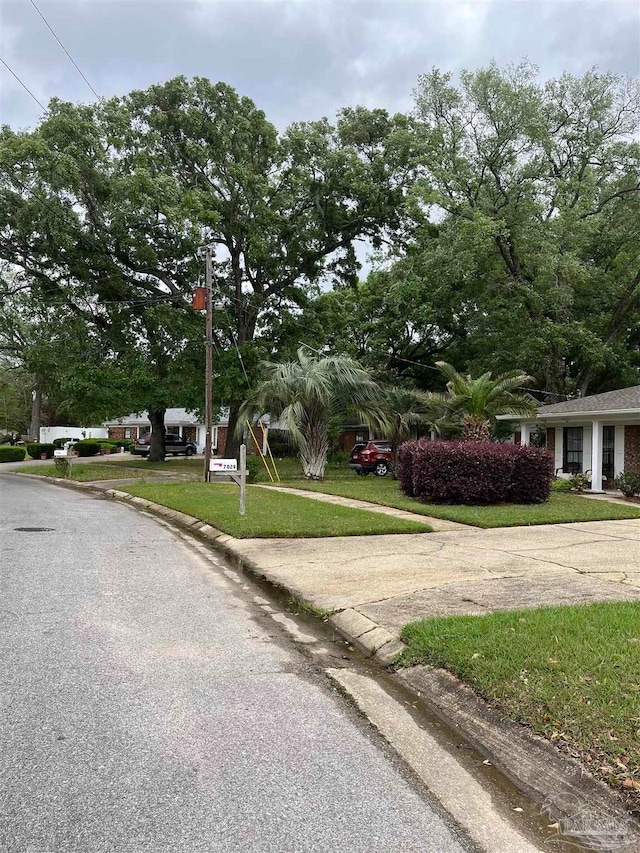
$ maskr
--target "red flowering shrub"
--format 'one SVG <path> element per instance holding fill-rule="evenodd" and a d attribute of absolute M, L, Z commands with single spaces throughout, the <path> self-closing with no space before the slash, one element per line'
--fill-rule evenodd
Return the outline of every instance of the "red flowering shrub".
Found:
<path fill-rule="evenodd" d="M 532 446 L 521 446 L 516 448 L 514 469 L 507 499 L 514 503 L 540 503 L 548 500 L 553 479 L 555 466 L 554 455 L 546 449 Z"/>
<path fill-rule="evenodd" d="M 417 441 L 409 441 L 404 443 L 399 447 L 397 455 L 397 469 L 396 473 L 402 490 L 408 497 L 414 497 L 413 486 L 413 458 L 414 450 L 427 440 L 422 439 Z"/>
<path fill-rule="evenodd" d="M 540 502 L 548 499 L 553 471 L 553 459 L 549 452 L 540 448 L 486 442 L 434 441 L 421 440 L 403 445 L 399 456 L 398 473 L 402 490 L 408 495 L 426 500 L 453 503 Z"/>

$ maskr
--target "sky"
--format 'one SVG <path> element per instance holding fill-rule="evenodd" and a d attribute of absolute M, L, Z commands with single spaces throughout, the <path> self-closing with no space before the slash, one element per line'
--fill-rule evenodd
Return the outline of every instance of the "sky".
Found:
<path fill-rule="evenodd" d="M 250 96 L 281 130 L 293 121 L 333 117 L 341 107 L 359 104 L 407 112 L 418 76 L 434 67 L 453 72 L 481 67 L 495 59 L 501 66 L 527 59 L 539 67 L 541 79 L 553 78 L 566 70 L 577 75 L 596 65 L 600 70 L 640 76 L 640 0 L 374 0 L 34 0 L 99 96 L 118 95 L 178 76 L 204 76 L 229 83 L 242 94 Z M 52 96 L 76 102 L 96 98 L 64 53 L 29 0 L 0 0 L 0 55 L 45 106 Z M 22 130 L 35 126 L 43 112 L 5 67 L 0 64 L 0 123 Z"/>

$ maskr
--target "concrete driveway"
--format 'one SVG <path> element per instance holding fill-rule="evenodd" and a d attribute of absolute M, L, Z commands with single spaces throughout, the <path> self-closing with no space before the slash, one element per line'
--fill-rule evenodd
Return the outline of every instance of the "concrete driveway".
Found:
<path fill-rule="evenodd" d="M 608 600 L 640 600 L 640 520 L 626 520 L 484 530 L 464 528 L 427 534 L 288 540 L 234 540 L 234 550 L 250 560 L 272 580 L 283 585 L 318 606 L 331 610 L 355 609 L 396 635 L 405 623 L 429 615 L 477 614 L 498 610 L 556 604 L 574 604 Z"/>

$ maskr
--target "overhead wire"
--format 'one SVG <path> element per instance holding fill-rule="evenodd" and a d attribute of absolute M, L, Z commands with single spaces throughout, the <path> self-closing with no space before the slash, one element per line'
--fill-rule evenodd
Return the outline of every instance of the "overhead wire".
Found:
<path fill-rule="evenodd" d="M 0 57 L 0 61 L 7 69 L 30 96 L 46 114 L 48 110 L 33 93 L 29 88 L 12 68 L 8 64 L 5 60 Z"/>
<path fill-rule="evenodd" d="M 74 66 L 96 98 L 101 98 L 97 92 L 87 78 L 71 55 L 39 8 L 33 0 L 29 0 L 31 4 L 37 12 L 57 42 L 68 58 Z"/>

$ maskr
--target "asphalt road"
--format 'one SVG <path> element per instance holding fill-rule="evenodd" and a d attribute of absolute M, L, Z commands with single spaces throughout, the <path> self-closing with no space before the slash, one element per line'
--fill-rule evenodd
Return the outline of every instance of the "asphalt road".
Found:
<path fill-rule="evenodd" d="M 295 647 L 255 618 L 252 608 L 233 585 L 159 524 L 121 505 L 46 484 L 0 476 L 0 850 L 4 853 L 182 853 L 205 851 L 307 851 L 461 853 L 466 848 L 337 692 Z M 20 532 L 15 527 L 53 527 L 47 532 Z"/>

